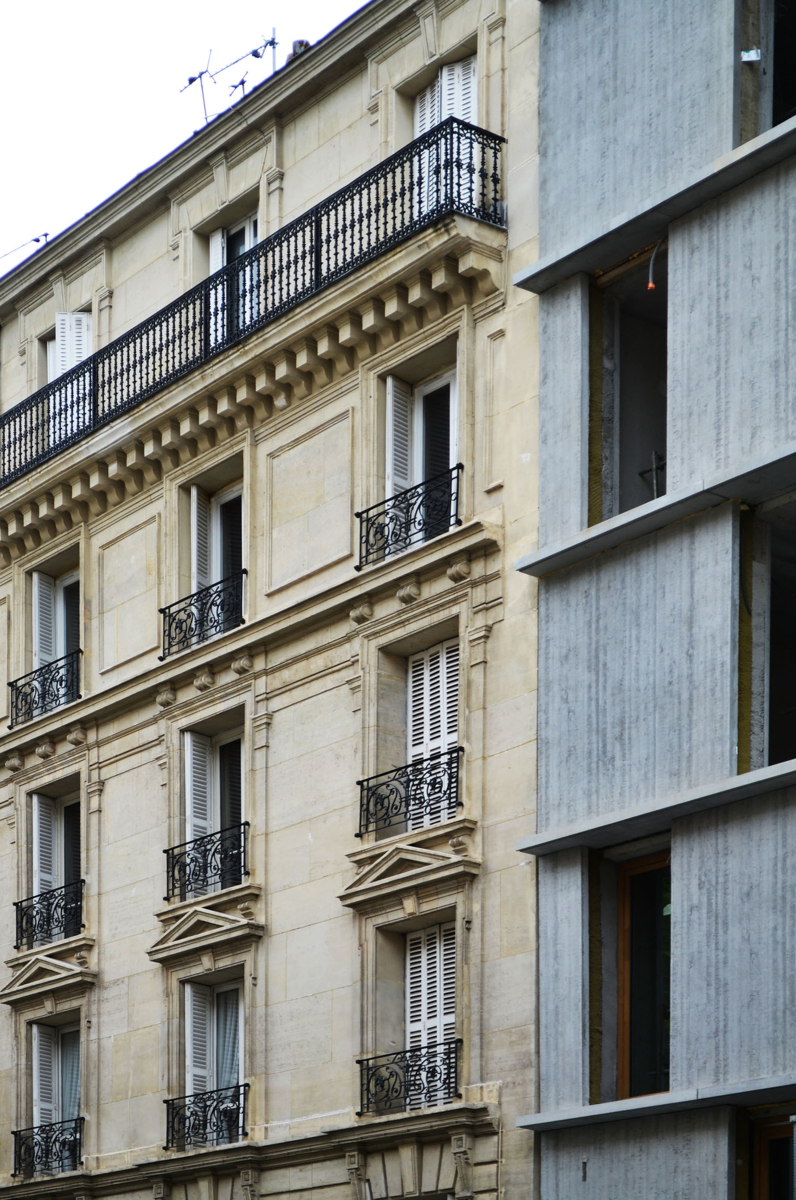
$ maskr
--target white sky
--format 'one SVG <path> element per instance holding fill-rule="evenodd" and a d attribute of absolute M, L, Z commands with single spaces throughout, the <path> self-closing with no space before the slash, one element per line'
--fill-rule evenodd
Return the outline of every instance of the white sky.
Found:
<path fill-rule="evenodd" d="M 364 0 L 206 0 L 87 0 L 73 5 L 57 0 L 4 0 L 0 33 L 0 110 L 4 115 L 4 177 L 0 183 L 0 277 L 32 253 L 35 244 L 7 254 L 37 234 L 56 235 L 204 125 L 199 82 L 180 94 L 190 75 L 205 67 L 211 49 L 211 72 L 253 49 L 276 28 L 278 69 L 297 38 L 315 42 L 364 4 Z M 213 83 L 205 79 L 208 113 L 218 113 L 230 105 L 230 86 L 247 73 L 247 90 L 271 74 L 271 49 L 258 61 L 250 57 Z"/>

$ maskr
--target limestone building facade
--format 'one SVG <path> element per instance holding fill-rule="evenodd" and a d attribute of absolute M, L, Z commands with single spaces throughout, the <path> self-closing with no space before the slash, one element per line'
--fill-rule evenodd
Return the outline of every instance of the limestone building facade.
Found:
<path fill-rule="evenodd" d="M 509 0 L 375 0 L 0 281 L 0 903 L 4 966 L 0 991 L 0 1186 L 38 1196 L 183 1197 L 198 1200 L 526 1197 L 534 1184 L 532 1152 L 515 1119 L 534 1105 L 534 875 L 513 847 L 530 829 L 534 792 L 535 590 L 512 564 L 535 544 L 535 300 L 508 280 L 534 254 L 537 3 Z"/>
<path fill-rule="evenodd" d="M 539 1106 L 519 1122 L 540 1142 L 540 1200 L 708 1197 L 725 1200 L 792 1200 L 796 1046 L 793 1038 L 794 768 L 793 643 L 796 452 L 792 373 L 792 187 L 796 170 L 796 8 L 787 2 L 712 0 L 690 4 L 548 0 L 540 7 L 540 251 L 514 278 L 540 297 L 540 465 L 539 546 L 520 566 L 539 581 L 538 828 L 522 847 L 539 862 Z"/>

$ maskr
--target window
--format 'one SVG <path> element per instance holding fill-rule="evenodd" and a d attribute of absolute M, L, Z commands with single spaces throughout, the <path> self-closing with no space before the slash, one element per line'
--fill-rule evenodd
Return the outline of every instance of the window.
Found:
<path fill-rule="evenodd" d="M 50 1125 L 59 1122 L 73 1121 L 78 1118 L 80 1106 L 80 1039 L 78 1026 L 62 1026 L 57 1028 L 38 1023 L 32 1025 L 33 1079 L 33 1126 Z M 61 1170 L 74 1169 L 76 1163 L 71 1166 L 62 1165 Z"/>
<path fill-rule="evenodd" d="M 590 293 L 590 319 L 589 524 L 593 524 L 661 496 L 666 492 L 667 398 L 667 276 L 665 247 L 661 247 L 650 270 L 651 249 L 642 258 L 599 276 Z"/>
<path fill-rule="evenodd" d="M 753 1200 L 793 1200 L 793 1127 L 788 1112 L 753 1121 L 752 1156 L 752 1168 L 754 1181 Z"/>
<path fill-rule="evenodd" d="M 416 808 L 410 807 L 407 813 L 407 826 L 412 830 L 436 824 L 456 814 L 456 808 L 452 807 L 450 789 L 446 784 L 450 776 L 449 756 L 446 752 L 456 750 L 458 743 L 459 654 L 458 639 L 453 639 L 411 656 L 408 661 L 407 700 L 407 762 L 414 763 L 435 758 L 440 765 L 430 768 L 440 776 L 437 782 L 442 785 L 435 788 L 433 780 L 428 780 L 422 794 L 431 797 L 430 802 Z"/>
<path fill-rule="evenodd" d="M 419 1059 L 421 1067 L 406 1072 L 407 1082 L 406 1109 L 430 1106 L 452 1099 L 450 1069 L 450 1060 L 456 1053 L 456 947 L 455 924 L 451 922 L 419 929 L 406 935 L 405 998 L 405 1022 L 407 1051 L 418 1052 L 408 1057 Z"/>
<path fill-rule="evenodd" d="M 242 1096 L 243 1008 L 240 982 L 208 986 L 192 982 L 185 985 L 185 1097 L 184 1145 L 223 1144 L 239 1140 L 244 1130 L 244 1105 Z"/>
<path fill-rule="evenodd" d="M 47 373 L 47 382 L 52 382 L 90 356 L 92 352 L 92 314 L 88 312 L 56 312 L 56 322 L 54 335 L 45 341 Z"/>
<path fill-rule="evenodd" d="M 476 56 L 474 55 L 461 61 L 443 66 L 433 81 L 416 96 L 414 112 L 414 136 L 418 137 L 449 117 L 453 116 L 472 124 L 477 122 L 477 91 Z"/>
<path fill-rule="evenodd" d="M 244 263 L 241 268 L 226 273 L 210 293 L 209 336 L 211 346 L 228 344 L 244 333 L 257 318 L 261 308 L 258 264 Z M 211 276 L 240 257 L 258 243 L 258 221 L 255 213 L 232 227 L 213 231 L 209 240 L 209 269 Z"/>
<path fill-rule="evenodd" d="M 60 803 L 44 795 L 34 794 L 33 799 L 33 895 L 37 896 L 64 888 L 65 892 L 62 936 L 69 937 L 81 932 L 81 853 L 80 802 L 74 799 Z M 49 941 L 62 932 L 56 921 L 56 927 L 39 929 L 40 940 Z"/>
<path fill-rule="evenodd" d="M 427 540 L 447 531 L 456 520 L 456 499 L 452 470 L 457 464 L 457 413 L 455 376 L 449 375 L 428 382 L 414 389 L 396 376 L 388 376 L 386 382 L 386 496 L 390 500 L 422 484 L 423 496 L 407 497 L 406 504 L 389 506 L 386 553 L 396 553 L 419 541 Z"/>
<path fill-rule="evenodd" d="M 245 828 L 242 822 L 243 791 L 242 784 L 242 742 L 240 736 L 214 740 L 197 732 L 185 732 L 184 739 L 186 815 L 186 844 L 169 853 L 169 894 L 177 892 L 185 897 L 241 884 L 245 867 L 244 848 Z"/>
<path fill-rule="evenodd" d="M 621 864 L 618 872 L 619 1022 L 618 1075 L 619 1097 L 624 1098 L 667 1091 L 669 1086 L 671 874 L 669 854 L 664 853 Z"/>
<path fill-rule="evenodd" d="M 79 650 L 81 626 L 80 617 L 80 589 L 78 572 L 71 572 L 57 579 L 41 571 L 34 571 L 32 575 L 33 631 L 33 661 L 34 669 L 38 668 Z"/>
<path fill-rule="evenodd" d="M 209 243 L 209 268 L 211 275 L 258 243 L 258 220 L 256 212 L 228 229 L 217 229 L 210 234 Z"/>
<path fill-rule="evenodd" d="M 191 569 L 192 591 L 196 591 L 241 573 L 243 565 L 242 492 L 241 484 L 230 487 L 210 497 L 197 485 L 191 487 Z"/>

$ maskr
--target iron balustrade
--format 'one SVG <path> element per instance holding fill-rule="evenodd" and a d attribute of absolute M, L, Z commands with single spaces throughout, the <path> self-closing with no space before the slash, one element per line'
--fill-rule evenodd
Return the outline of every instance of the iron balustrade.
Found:
<path fill-rule="evenodd" d="M 249 1084 L 240 1084 L 175 1099 L 165 1100 L 167 1108 L 167 1132 L 164 1150 L 221 1145 L 238 1141 L 247 1136 L 246 1123 L 246 1105 Z"/>
<path fill-rule="evenodd" d="M 77 649 L 40 667 L 10 683 L 11 695 L 11 714 L 10 729 L 80 698 L 80 658 L 83 650 Z"/>
<path fill-rule="evenodd" d="M 75 1170 L 82 1164 L 83 1116 L 73 1119 L 14 1131 L 14 1177 L 28 1177 L 45 1174 L 54 1174 Z"/>
<path fill-rule="evenodd" d="M 458 515 L 460 474 L 464 464 L 459 464 L 425 481 L 355 514 L 360 523 L 359 560 L 356 571 L 437 536 L 462 523 Z"/>
<path fill-rule="evenodd" d="M 452 1039 L 420 1047 L 411 1048 L 394 1053 L 357 1060 L 360 1070 L 360 1109 L 356 1114 L 398 1112 L 444 1104 L 460 1098 L 458 1075 L 458 1052 L 463 1039 Z"/>
<path fill-rule="evenodd" d="M 457 747 L 358 782 L 360 790 L 360 819 L 358 837 L 372 830 L 384 830 L 396 825 L 413 829 L 442 822 L 453 818 L 463 802 L 459 798 L 459 758 L 463 747 Z"/>
<path fill-rule="evenodd" d="M 177 896 L 181 899 L 219 889 L 231 887 L 241 883 L 243 878 L 249 875 L 246 862 L 246 844 L 249 821 L 238 825 L 228 827 L 212 834 L 203 836 L 164 851 L 167 857 L 167 900 Z"/>
<path fill-rule="evenodd" d="M 28 949 L 79 934 L 85 926 L 83 922 L 83 894 L 84 882 L 82 879 L 14 903 L 16 918 L 16 936 L 15 949 Z"/>
<path fill-rule="evenodd" d="M 359 267 L 374 260 L 443 217 L 459 213 L 502 228 L 505 222 L 500 181 L 503 137 L 450 117 L 239 257 L 164 308 L 0 416 L 0 488 L 10 483 L 207 362 Z"/>
<path fill-rule="evenodd" d="M 158 661 L 163 661 L 170 655 L 195 646 L 218 634 L 230 631 L 244 623 L 243 612 L 243 582 L 248 570 L 244 569 L 235 573 L 159 610 L 163 617 L 163 652 Z"/>

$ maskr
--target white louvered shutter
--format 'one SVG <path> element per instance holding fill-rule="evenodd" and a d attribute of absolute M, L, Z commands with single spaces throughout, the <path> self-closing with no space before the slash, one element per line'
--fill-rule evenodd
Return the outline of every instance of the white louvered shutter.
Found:
<path fill-rule="evenodd" d="M 185 1006 L 186 1054 L 186 1095 L 193 1095 L 213 1090 L 212 1069 L 212 995 L 209 988 L 198 984 L 188 983 L 186 987 Z"/>
<path fill-rule="evenodd" d="M 211 582 L 211 506 L 209 498 L 197 485 L 191 487 L 191 550 L 192 592 L 208 586 Z"/>
<path fill-rule="evenodd" d="M 56 589 L 55 580 L 42 572 L 33 571 L 32 576 L 33 634 L 33 667 L 37 668 L 54 660 L 57 656 L 56 646 L 55 597 Z"/>
<path fill-rule="evenodd" d="M 389 498 L 412 487 L 412 445 L 413 399 L 411 388 L 406 383 L 395 376 L 388 376 L 386 383 L 386 497 Z"/>
<path fill-rule="evenodd" d="M 58 885 L 57 873 L 56 826 L 56 809 L 53 800 L 43 795 L 33 794 L 33 890 L 35 895 L 52 890 Z"/>
<path fill-rule="evenodd" d="M 87 312 L 56 313 L 56 324 L 55 347 L 52 358 L 48 349 L 48 374 L 51 380 L 63 374 L 90 356 L 92 352 L 92 314 Z"/>
<path fill-rule="evenodd" d="M 209 237 L 209 273 L 212 274 L 221 269 L 226 263 L 226 235 L 224 229 L 217 229 L 212 232 Z"/>
<path fill-rule="evenodd" d="M 452 116 L 471 123 L 476 123 L 477 115 L 477 94 L 476 55 L 464 60 L 443 66 L 440 76 L 440 121 Z"/>
<path fill-rule="evenodd" d="M 213 747 L 210 739 L 198 733 L 185 732 L 186 810 L 186 841 L 202 837 L 214 831 Z"/>
<path fill-rule="evenodd" d="M 408 662 L 408 709 L 407 720 L 409 761 L 415 762 L 454 748 L 458 742 L 459 643 L 454 639 L 412 656 Z M 439 801 L 409 812 L 408 818 L 410 831 L 437 824 L 453 815 L 444 802 L 445 789 L 441 787 Z M 447 764 L 442 762 L 439 769 L 445 773 Z"/>
<path fill-rule="evenodd" d="M 33 1126 L 52 1124 L 58 1120 L 57 1071 L 56 1030 L 48 1026 L 33 1023 L 32 1030 L 33 1073 Z"/>
<path fill-rule="evenodd" d="M 417 94 L 415 99 L 414 118 L 414 136 L 417 138 L 439 123 L 440 119 L 440 80 L 438 75 L 427 87 Z"/>
<path fill-rule="evenodd" d="M 406 1021 L 407 1049 L 424 1048 L 453 1040 L 456 1035 L 456 951 L 454 922 L 425 928 L 408 934 L 406 940 Z M 438 1095 L 434 1072 L 421 1075 L 424 1080 L 417 1093 L 407 1096 L 409 1108 L 437 1103 L 445 1097 Z M 446 1052 L 440 1049 L 440 1061 Z M 441 1070 L 440 1077 L 444 1078 L 445 1072 Z"/>

